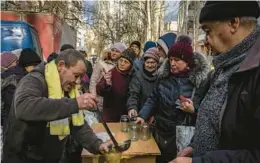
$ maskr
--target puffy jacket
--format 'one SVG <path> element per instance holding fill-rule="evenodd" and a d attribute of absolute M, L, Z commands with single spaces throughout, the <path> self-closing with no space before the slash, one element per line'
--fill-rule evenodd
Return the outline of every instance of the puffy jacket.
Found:
<path fill-rule="evenodd" d="M 3 125 L 5 130 L 5 125 L 4 125 L 7 120 L 11 106 L 12 103 L 15 90 L 18 83 L 26 73 L 19 65 L 15 65 L 17 66 L 12 67 L 1 74 L 1 102 L 2 100 L 1 107 L 1 125 Z"/>
<path fill-rule="evenodd" d="M 129 90 L 129 96 L 127 102 L 127 108 L 128 110 L 135 109 L 136 111 L 140 111 L 147 99 L 152 92 L 156 85 L 157 77 L 157 75 L 152 76 L 148 76 L 144 71 L 142 66 L 139 71 L 135 72 L 135 73 L 130 83 Z"/>
<path fill-rule="evenodd" d="M 183 95 L 187 98 L 191 97 L 194 88 L 199 88 L 203 86 L 201 83 L 206 79 L 209 71 L 209 66 L 204 56 L 198 53 L 194 53 L 194 61 L 195 67 L 194 65 L 193 71 L 186 75 L 181 77 L 177 77 L 170 75 L 169 62 L 164 62 L 167 64 L 162 65 L 163 73 L 165 74 L 158 76 L 163 76 L 163 79 L 159 81 L 156 87 L 150 96 L 147 100 L 142 109 L 139 113 L 140 117 L 147 119 L 152 110 L 153 107 L 157 108 L 157 114 L 155 118 L 157 126 L 162 130 L 160 131 L 167 133 L 167 132 L 175 130 L 175 125 L 183 123 L 188 114 L 179 109 L 180 105 L 180 101 L 178 99 L 179 95 Z"/>

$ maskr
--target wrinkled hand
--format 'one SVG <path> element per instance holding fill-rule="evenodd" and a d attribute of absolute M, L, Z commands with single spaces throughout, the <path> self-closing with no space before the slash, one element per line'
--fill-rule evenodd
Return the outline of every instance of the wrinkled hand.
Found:
<path fill-rule="evenodd" d="M 138 114 L 136 110 L 134 109 L 132 109 L 128 111 L 128 116 L 131 117 L 136 117 Z"/>
<path fill-rule="evenodd" d="M 193 105 L 193 101 L 189 99 L 188 100 L 187 98 L 188 102 L 182 102 L 182 105 L 181 110 L 182 110 L 188 113 L 192 113 L 192 115 L 195 111 L 195 109 Z"/>
<path fill-rule="evenodd" d="M 169 162 L 170 163 L 192 163 L 192 158 L 188 157 L 177 157 L 177 158 Z"/>
<path fill-rule="evenodd" d="M 153 116 L 149 119 L 148 124 L 152 124 L 155 120 L 154 116 Z"/>
<path fill-rule="evenodd" d="M 139 117 L 137 117 L 136 122 L 137 123 L 141 123 L 142 125 L 145 121 L 143 118 Z"/>
<path fill-rule="evenodd" d="M 94 108 L 97 108 L 97 100 L 96 96 L 89 93 L 84 93 L 86 94 L 83 94 L 79 96 L 76 98 L 78 105 L 79 109 L 82 110 L 86 110 Z"/>
<path fill-rule="evenodd" d="M 99 148 L 100 153 L 104 154 L 105 153 L 109 152 L 109 147 L 113 146 L 113 144 L 111 140 L 109 141 L 108 141 L 100 145 Z"/>
<path fill-rule="evenodd" d="M 191 157 L 193 152 L 193 148 L 191 147 L 185 147 L 184 149 L 179 152 L 178 151 L 177 157 Z"/>
<path fill-rule="evenodd" d="M 104 79 L 107 81 L 105 82 L 109 85 L 112 85 L 112 79 L 111 81 L 112 75 L 111 71 L 106 72 L 104 69 L 105 74 L 104 72 Z"/>

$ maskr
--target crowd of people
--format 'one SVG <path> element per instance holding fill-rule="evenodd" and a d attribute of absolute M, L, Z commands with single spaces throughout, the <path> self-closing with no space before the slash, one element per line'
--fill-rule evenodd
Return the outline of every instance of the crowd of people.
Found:
<path fill-rule="evenodd" d="M 260 123 L 260 28 L 256 21 L 260 14 L 259 4 L 255 1 L 207 1 L 201 10 L 199 20 L 202 28 L 205 33 L 204 46 L 209 48 L 214 55 L 211 64 L 205 55 L 193 49 L 194 40 L 186 35 L 177 35 L 173 33 L 167 33 L 161 36 L 155 41 L 147 41 L 142 48 L 140 41 L 134 41 L 128 46 L 122 42 L 113 43 L 109 49 L 104 49 L 100 58 L 94 66 L 87 60 L 87 49 L 83 47 L 74 48 L 72 45 L 66 44 L 61 47 L 59 54 L 55 53 L 50 54 L 46 63 L 41 60 L 38 54 L 31 49 L 22 49 L 18 55 L 13 52 L 5 52 L 1 54 L 1 102 L 1 121 L 3 132 L 3 153 L 2 162 L 10 163 L 81 163 L 81 150 L 84 148 L 94 154 L 108 152 L 112 142 L 102 142 L 94 133 L 85 118 L 85 112 L 94 112 L 97 108 L 101 110 L 103 119 L 107 122 L 119 122 L 122 115 L 136 118 L 136 123 L 146 123 L 154 125 L 153 136 L 162 154 L 156 158 L 156 163 L 260 163 L 260 135 L 258 131 Z M 189 145 L 178 152 L 176 141 L 176 129 L 177 125 L 195 126 L 195 132 Z"/>

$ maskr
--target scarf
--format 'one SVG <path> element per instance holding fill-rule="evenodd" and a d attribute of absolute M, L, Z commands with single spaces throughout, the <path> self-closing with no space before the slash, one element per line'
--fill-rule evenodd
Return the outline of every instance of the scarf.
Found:
<path fill-rule="evenodd" d="M 172 73 L 171 71 L 171 75 L 177 77 L 178 78 L 179 77 L 180 78 L 189 76 L 191 71 L 190 69 L 186 69 L 182 71 L 177 73 Z"/>
<path fill-rule="evenodd" d="M 213 59 L 213 63 L 215 67 L 215 73 L 214 73 L 211 85 L 208 91 L 200 105 L 199 111 L 197 119 L 195 135 L 194 136 L 194 140 L 191 145 L 194 149 L 194 156 L 201 156 L 207 152 L 217 150 L 219 146 L 220 128 L 219 124 L 220 120 L 220 113 L 222 109 L 226 107 L 226 102 L 228 94 L 228 83 L 230 78 L 234 72 L 238 70 L 240 65 L 245 58 L 247 52 L 250 48 L 256 41 L 260 34 L 260 28 L 258 25 L 255 30 L 247 37 L 240 43 L 228 51 L 217 56 Z"/>
<path fill-rule="evenodd" d="M 61 86 L 59 74 L 57 70 L 57 67 L 54 61 L 52 61 L 46 65 L 45 72 L 45 79 L 47 83 L 48 91 L 48 98 L 55 99 L 59 99 L 65 97 Z M 63 118 L 65 119 L 57 120 L 49 122 L 48 127 L 50 127 L 50 134 L 59 136 L 60 141 L 61 140 L 70 134 L 70 122 L 69 118 Z M 78 111 L 80 112 L 71 115 L 71 119 L 73 127 L 74 126 L 80 126 L 84 124 L 84 116 L 82 111 Z M 75 87 L 68 93 L 70 98 L 75 98 L 80 95 L 78 91 Z"/>

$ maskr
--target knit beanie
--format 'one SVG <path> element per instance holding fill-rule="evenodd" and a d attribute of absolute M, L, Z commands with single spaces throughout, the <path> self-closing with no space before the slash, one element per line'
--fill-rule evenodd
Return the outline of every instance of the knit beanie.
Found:
<path fill-rule="evenodd" d="M 165 52 L 167 55 L 168 53 L 168 51 L 170 47 L 171 47 L 173 43 L 175 43 L 177 35 L 174 33 L 167 33 L 163 35 L 158 39 L 157 44 L 161 46 Z"/>
<path fill-rule="evenodd" d="M 130 62 L 133 66 L 133 63 L 136 58 L 136 53 L 134 52 L 135 51 L 130 48 L 127 49 L 122 52 L 122 53 L 121 57 L 126 58 L 129 62 L 130 60 Z"/>
<path fill-rule="evenodd" d="M 61 48 L 60 51 L 61 52 L 68 49 L 75 49 L 72 45 L 68 44 L 64 44 L 64 46 L 63 44 Z"/>
<path fill-rule="evenodd" d="M 7 68 L 13 63 L 18 60 L 18 58 L 14 53 L 10 52 L 3 52 L 1 55 L 1 67 L 6 68 Z"/>
<path fill-rule="evenodd" d="M 121 53 L 126 49 L 127 49 L 126 45 L 123 43 L 120 42 L 113 44 L 111 48 L 111 50 L 115 48 L 116 49 L 120 51 Z"/>
<path fill-rule="evenodd" d="M 48 56 L 47 61 L 48 63 L 52 61 L 53 60 L 55 60 L 58 56 L 58 54 L 54 52 L 52 53 Z"/>
<path fill-rule="evenodd" d="M 151 58 L 158 62 L 159 62 L 159 60 L 160 58 L 158 49 L 155 47 L 148 49 L 144 54 L 144 60 L 148 59 L 146 58 Z"/>
<path fill-rule="evenodd" d="M 147 41 L 144 46 L 143 52 L 145 53 L 147 50 L 153 47 L 157 47 L 157 46 L 156 42 L 151 41 Z"/>
<path fill-rule="evenodd" d="M 177 42 L 173 44 L 170 48 L 168 53 L 168 57 L 175 57 L 185 61 L 189 66 L 192 66 L 193 64 L 193 54 L 192 41 L 190 37 L 188 36 L 182 35 L 178 37 Z"/>
<path fill-rule="evenodd" d="M 41 60 L 39 56 L 36 52 L 29 48 L 25 48 L 27 49 L 23 49 L 19 58 L 19 65 L 22 67 L 33 66 L 38 64 L 41 63 Z"/>
<path fill-rule="evenodd" d="M 256 2 L 258 1 L 207 1 L 201 10 L 199 21 L 200 23 L 204 21 L 210 21 L 225 20 L 236 17 L 244 17 L 242 16 L 253 17 L 258 18 L 260 13 L 259 6 L 260 5 Z"/>
<path fill-rule="evenodd" d="M 138 49 L 141 49 L 141 43 L 138 41 L 134 41 L 130 44 L 130 48 L 132 45 L 136 45 L 140 48 Z"/>

